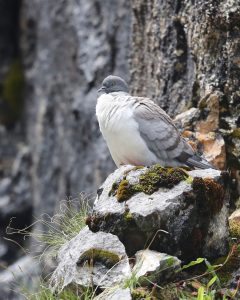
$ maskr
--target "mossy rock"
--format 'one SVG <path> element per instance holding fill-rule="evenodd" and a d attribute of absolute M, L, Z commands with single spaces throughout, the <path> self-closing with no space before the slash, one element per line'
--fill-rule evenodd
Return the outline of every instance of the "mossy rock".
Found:
<path fill-rule="evenodd" d="M 232 219 L 230 220 L 229 221 L 229 230 L 231 237 L 240 239 L 240 220 L 238 219 Z"/>
<path fill-rule="evenodd" d="M 139 180 L 137 184 L 131 184 L 125 177 L 118 183 L 114 183 L 109 193 L 109 197 L 110 195 L 116 196 L 117 200 L 120 202 L 126 201 L 131 198 L 135 194 L 141 192 L 150 195 L 157 191 L 160 188 L 168 188 L 168 189 L 172 188 L 180 182 L 184 180 L 189 180 L 190 176 L 188 175 L 186 171 L 180 168 L 171 168 L 163 167 L 157 164 L 148 168 L 144 173 L 139 176 Z"/>
<path fill-rule="evenodd" d="M 107 250 L 103 249 L 92 248 L 84 252 L 80 257 L 77 263 L 78 266 L 83 265 L 86 263 L 88 266 L 92 266 L 97 262 L 99 262 L 106 266 L 109 270 L 110 269 L 119 262 L 122 258 L 122 257 L 115 253 Z"/>
<path fill-rule="evenodd" d="M 193 179 L 192 186 L 193 190 L 196 192 L 198 201 L 200 206 L 205 209 L 209 210 L 212 215 L 213 215 L 220 211 L 222 208 L 224 201 L 225 192 L 223 186 L 214 180 L 210 178 L 204 178 L 206 179 L 196 177 Z"/>

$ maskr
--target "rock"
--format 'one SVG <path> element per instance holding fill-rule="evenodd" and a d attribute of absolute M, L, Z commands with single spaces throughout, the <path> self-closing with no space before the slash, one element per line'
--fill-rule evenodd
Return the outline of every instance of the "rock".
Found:
<path fill-rule="evenodd" d="M 215 0 L 202 1 L 182 1 L 164 2 L 154 1 L 132 0 L 132 48 L 130 60 L 131 72 L 131 91 L 137 95 L 150 97 L 173 117 L 193 107 L 199 108 L 201 120 L 198 128 L 194 128 L 193 132 L 201 131 L 217 133 L 217 143 L 211 141 L 214 151 L 214 155 L 210 155 L 211 161 L 215 162 L 216 156 L 216 166 L 231 169 L 231 174 L 240 169 L 240 136 L 239 132 L 240 122 L 240 99 L 239 88 L 240 84 L 239 51 L 240 39 L 238 34 L 239 28 L 235 25 L 240 23 L 239 0 L 223 0 L 219 2 Z M 240 196 L 240 187 L 231 194 L 232 202 Z M 235 176 L 239 186 L 240 178 Z M 206 146 L 209 145 L 208 136 Z"/>
<path fill-rule="evenodd" d="M 22 300 L 27 298 L 24 295 L 24 291 L 31 294 L 32 291 L 36 290 L 40 283 L 40 277 L 39 277 L 41 273 L 39 265 L 37 261 L 30 256 L 24 256 L 17 261 L 12 265 L 8 267 L 8 269 L 0 273 L 0 298 L 8 300 Z"/>
<path fill-rule="evenodd" d="M 120 288 L 115 288 L 113 287 L 112 289 L 106 290 L 98 296 L 93 299 L 96 300 L 132 300 L 131 292 L 129 288 L 124 288 L 126 289 Z"/>
<path fill-rule="evenodd" d="M 28 147 L 22 146 L 19 151 L 14 161 L 11 172 L 8 177 L 3 178 L 0 182 L 0 243 L 7 247 L 7 252 L 0 259 L 2 259 L 4 264 L 12 264 L 14 260 L 23 254 L 19 253 L 20 247 L 15 245 L 25 246 L 26 242 L 23 234 L 12 234 L 10 238 L 11 239 L 16 242 L 16 244 L 9 240 L 2 240 L 6 235 L 6 231 L 8 232 L 12 231 L 6 229 L 8 225 L 16 230 L 14 231 L 20 230 L 30 225 L 32 221 L 32 212 L 33 206 L 31 188 L 31 177 L 29 171 L 31 167 L 31 155 Z"/>
<path fill-rule="evenodd" d="M 31 185 L 31 180 L 29 172 L 31 165 L 31 158 L 29 148 L 25 146 L 21 148 L 13 164 L 11 175 L 9 178 L 5 178 L 0 181 L 0 219 L 4 220 L 10 217 L 13 217 L 22 213 L 23 214 L 31 209 L 33 204 L 32 202 Z"/>
<path fill-rule="evenodd" d="M 87 223 L 90 229 L 95 232 L 100 231 L 110 232 L 117 235 L 125 246 L 129 256 L 133 255 L 136 251 L 141 250 L 148 246 L 154 236 L 150 249 L 176 256 L 184 260 L 188 260 L 201 256 L 209 258 L 227 254 L 228 248 L 227 208 L 226 206 L 228 198 L 226 191 L 225 177 L 221 175 L 220 171 L 212 169 L 191 171 L 187 173 L 181 169 L 172 169 L 162 168 L 158 165 L 150 167 L 133 167 L 129 165 L 121 167 L 109 176 L 101 188 L 101 192 L 95 202 L 92 215 L 88 216 Z"/>
<path fill-rule="evenodd" d="M 223 137 L 219 134 L 213 133 L 215 132 L 201 133 L 197 132 L 196 135 L 196 139 L 201 145 L 204 157 L 216 167 L 222 170 L 224 170 L 226 166 L 226 156 L 225 143 Z"/>
<path fill-rule="evenodd" d="M 80 192 L 94 193 L 97 188 L 114 169 L 114 165 L 106 145 L 100 133 L 95 114 L 95 107 L 97 99 L 97 90 L 104 77 L 113 73 L 129 79 L 128 57 L 130 40 L 131 16 L 130 2 L 125 0 L 64 1 L 58 2 L 53 0 L 41 2 L 34 0 L 31 4 L 27 1 L 22 1 L 21 16 L 21 48 L 25 71 L 26 82 L 25 105 L 26 138 L 33 155 L 33 166 L 31 170 L 34 211 L 35 217 L 45 213 L 52 215 L 61 200 L 67 197 L 77 197 Z"/>
<path fill-rule="evenodd" d="M 219 101 L 219 93 L 208 95 L 202 99 L 199 103 L 199 108 L 192 108 L 176 116 L 174 120 L 176 125 L 182 132 L 182 136 L 188 139 L 189 142 L 195 151 L 199 152 L 211 163 L 216 167 L 222 170 L 224 170 L 226 166 L 226 151 L 225 142 L 222 135 L 218 132 L 219 124 L 219 116 L 220 112 Z"/>
<path fill-rule="evenodd" d="M 194 124 L 198 118 L 200 113 L 199 109 L 193 107 L 188 110 L 184 111 L 184 112 L 179 114 L 174 118 L 174 122 L 175 124 L 180 130 L 184 128 L 186 130 L 193 127 Z"/>
<path fill-rule="evenodd" d="M 100 232 L 96 233 L 92 233 L 86 226 L 78 235 L 60 249 L 58 256 L 59 263 L 51 278 L 50 283 L 54 290 L 60 290 L 71 284 L 77 284 L 83 286 L 87 286 L 92 285 L 102 287 L 108 287 L 120 282 L 131 274 L 130 267 L 124 246 L 117 237 L 109 233 Z"/>
<path fill-rule="evenodd" d="M 235 238 L 240 238 L 240 209 L 238 209 L 234 211 L 229 218 L 229 227 L 231 236 Z"/>
<path fill-rule="evenodd" d="M 138 251 L 135 255 L 136 259 L 135 265 L 132 271 L 139 279 L 139 283 L 143 286 L 145 285 L 160 284 L 174 278 L 175 271 L 179 269 L 181 265 L 181 261 L 176 257 L 163 253 L 161 253 L 146 249 L 148 250 L 142 250 Z"/>

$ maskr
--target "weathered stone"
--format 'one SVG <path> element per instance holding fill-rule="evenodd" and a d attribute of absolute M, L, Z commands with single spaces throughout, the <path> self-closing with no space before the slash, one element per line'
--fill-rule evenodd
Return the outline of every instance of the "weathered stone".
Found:
<path fill-rule="evenodd" d="M 199 108 L 192 108 L 176 116 L 174 120 L 176 125 L 182 132 L 183 137 L 187 138 L 189 142 L 195 151 L 199 152 L 211 163 L 216 167 L 222 170 L 224 170 L 226 166 L 226 153 L 225 142 L 223 136 L 218 132 L 219 126 L 219 118 L 220 112 L 219 97 L 220 97 L 219 93 L 208 95 L 202 99 L 199 103 Z"/>
<path fill-rule="evenodd" d="M 103 293 L 93 299 L 96 300 L 132 300 L 132 298 L 131 293 L 129 288 L 124 288 L 126 289 L 120 288 L 116 288 L 112 287 L 114 288 L 107 290 L 106 289 Z"/>
<path fill-rule="evenodd" d="M 9 177 L 6 177 L 0 180 L 0 243 L 6 247 L 7 247 L 7 251 L 2 258 L 6 264 L 13 263 L 14 259 L 18 258 L 20 248 L 15 245 L 12 241 L 4 240 L 6 236 L 6 228 L 11 222 L 11 227 L 18 229 L 26 228 L 32 221 L 32 210 L 33 206 L 31 190 L 31 181 L 29 171 L 31 164 L 31 159 L 28 147 L 22 147 L 19 151 L 17 156 L 13 164 L 11 172 Z M 26 243 L 23 235 L 20 234 L 11 235 L 11 237 L 18 245 L 25 245 Z"/>
<path fill-rule="evenodd" d="M 170 280 L 172 281 L 177 270 L 180 269 L 181 261 L 176 257 L 150 250 L 140 250 L 135 254 L 136 260 L 135 265 L 132 271 L 135 275 L 135 276 L 139 278 L 139 282 L 142 286 L 146 285 L 159 284 Z"/>
<path fill-rule="evenodd" d="M 120 282 L 131 274 L 130 267 L 124 246 L 117 237 L 109 233 L 100 232 L 96 233 L 93 233 L 86 227 L 74 238 L 60 249 L 58 256 L 59 263 L 51 278 L 50 282 L 54 290 L 60 290 L 71 284 L 77 284 L 83 286 L 88 286 L 92 285 L 102 287 L 108 287 Z"/>
<path fill-rule="evenodd" d="M 45 213 L 52 215 L 59 201 L 67 196 L 76 197 L 80 192 L 93 193 L 106 177 L 115 168 L 100 132 L 95 115 L 95 107 L 97 99 L 97 89 L 104 77 L 110 73 L 114 73 L 129 79 L 128 57 L 130 40 L 130 19 L 131 13 L 130 2 L 125 0 L 61 1 L 52 0 L 44 2 L 33 0 L 33 2 L 23 1 L 21 20 L 21 45 L 26 75 L 26 125 L 27 141 L 33 155 L 32 180 L 33 200 L 35 209 L 34 215 Z"/>
<path fill-rule="evenodd" d="M 200 113 L 199 109 L 192 107 L 192 108 L 183 112 L 179 114 L 174 118 L 174 122 L 177 127 L 181 130 L 182 129 L 187 130 L 191 129 L 194 125 L 194 124 L 198 118 Z"/>
<path fill-rule="evenodd" d="M 208 132 L 214 128 L 218 134 L 224 137 L 226 149 L 226 161 L 227 169 L 231 168 L 232 172 L 240 169 L 240 139 L 235 136 L 240 125 L 240 95 L 239 91 L 240 81 L 239 55 L 240 51 L 240 37 L 239 33 L 240 15 L 239 0 L 223 0 L 219 1 L 211 0 L 187 1 L 189 0 L 157 1 L 132 0 L 132 28 L 131 79 L 131 89 L 134 94 L 151 97 L 155 101 L 173 117 L 192 107 L 196 108 L 201 105 L 201 121 L 208 120 L 208 122 L 199 124 L 199 128 L 204 129 Z M 239 197 L 240 189 L 233 191 L 232 196 Z M 213 146 L 224 151 L 223 147 Z"/>
<path fill-rule="evenodd" d="M 27 298 L 24 295 L 23 290 L 30 294 L 38 288 L 40 283 L 40 277 L 39 277 L 41 273 L 39 265 L 37 260 L 36 260 L 30 256 L 24 256 L 13 264 L 6 270 L 0 273 L 0 299 L 22 300 Z"/>
<path fill-rule="evenodd" d="M 181 181 L 169 186 L 162 186 L 162 181 L 159 188 L 153 185 L 154 189 L 147 187 L 145 193 L 138 190 L 140 181 L 144 178 L 146 179 L 146 173 L 151 175 L 148 179 L 153 179 L 153 183 L 155 184 L 161 176 L 149 172 L 148 168 L 138 168 L 127 165 L 120 168 L 108 177 L 102 187 L 102 192 L 97 198 L 94 205 L 93 214 L 87 218 L 87 223 L 92 231 L 104 231 L 113 233 L 117 235 L 126 247 L 127 253 L 131 255 L 147 246 L 155 234 L 154 240 L 151 244 L 150 249 L 176 256 L 185 260 L 200 256 L 213 257 L 226 254 L 228 247 L 227 208 L 226 206 L 228 198 L 226 192 L 225 180 L 220 171 L 212 169 L 202 170 L 196 170 L 188 172 L 189 177 L 183 177 Z M 125 202 L 116 201 L 121 188 L 121 194 L 125 195 Z M 150 185 L 151 181 L 144 180 Z"/>

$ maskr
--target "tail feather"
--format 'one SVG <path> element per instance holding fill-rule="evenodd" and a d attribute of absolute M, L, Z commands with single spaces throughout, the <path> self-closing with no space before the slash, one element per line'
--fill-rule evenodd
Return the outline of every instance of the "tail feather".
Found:
<path fill-rule="evenodd" d="M 215 167 L 206 160 L 203 158 L 199 156 L 195 155 L 191 156 L 191 157 L 187 159 L 186 164 L 186 165 L 190 167 L 194 167 L 202 169 L 209 169 L 207 168 L 218 169 Z"/>

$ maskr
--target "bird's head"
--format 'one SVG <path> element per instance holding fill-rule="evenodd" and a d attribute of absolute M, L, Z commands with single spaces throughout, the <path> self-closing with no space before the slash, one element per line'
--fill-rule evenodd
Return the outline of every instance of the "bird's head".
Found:
<path fill-rule="evenodd" d="M 128 86 L 126 82 L 120 77 L 111 75 L 110 75 L 104 79 L 102 83 L 102 87 L 97 91 L 100 92 L 109 93 L 116 92 L 128 92 Z"/>

